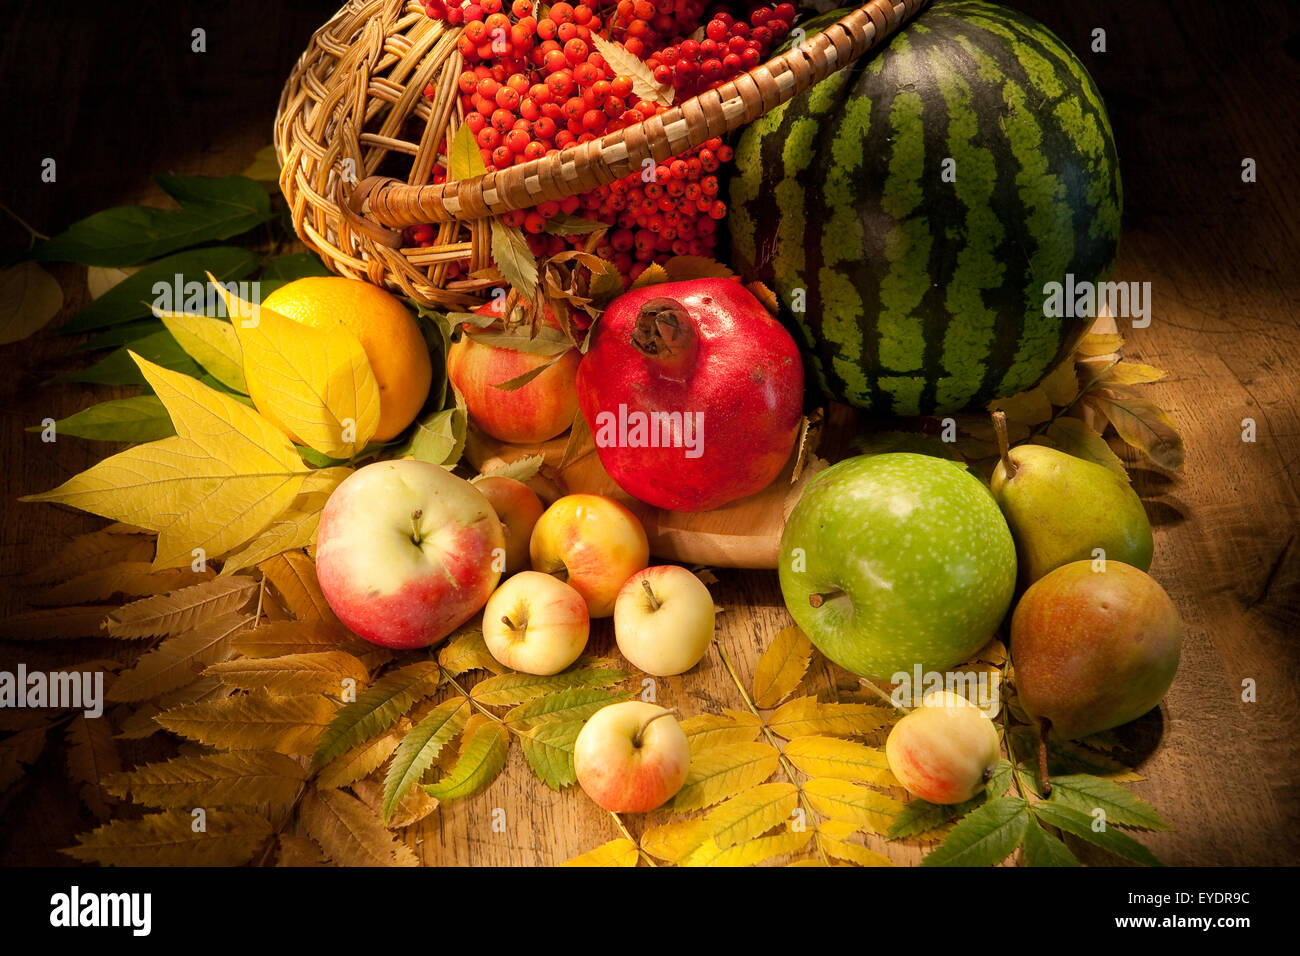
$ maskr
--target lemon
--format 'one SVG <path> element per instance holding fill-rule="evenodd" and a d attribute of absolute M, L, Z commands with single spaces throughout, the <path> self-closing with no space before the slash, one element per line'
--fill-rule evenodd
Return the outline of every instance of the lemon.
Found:
<path fill-rule="evenodd" d="M 358 339 L 369 361 L 380 391 L 380 419 L 372 440 L 384 442 L 395 437 L 411 424 L 425 402 L 431 387 L 432 367 L 426 343 L 412 315 L 398 298 L 379 287 L 363 281 L 331 276 L 302 278 L 289 283 L 271 293 L 260 305 L 304 325 L 328 329 L 334 322 L 343 325 Z"/>

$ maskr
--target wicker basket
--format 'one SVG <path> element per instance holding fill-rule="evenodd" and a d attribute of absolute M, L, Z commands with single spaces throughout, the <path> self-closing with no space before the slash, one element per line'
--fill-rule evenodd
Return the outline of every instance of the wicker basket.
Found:
<path fill-rule="evenodd" d="M 749 123 L 875 47 L 926 4 L 926 0 L 870 0 L 822 32 L 743 75 L 632 126 L 534 160 L 470 180 L 428 186 L 441 143 L 450 144 L 461 118 L 455 86 L 463 64 L 455 42 L 460 29 L 427 18 L 420 4 L 406 0 L 352 0 L 316 33 L 285 85 L 275 124 L 275 146 L 282 165 L 281 183 L 297 234 L 336 273 L 373 282 L 434 308 L 472 308 L 500 279 L 473 275 L 491 266 L 489 222 L 493 215 L 588 191 L 639 170 L 647 156 L 658 163 Z M 402 248 L 402 226 L 436 223 L 433 246 Z M 448 264 L 469 258 L 470 278 L 449 280 Z M 431 83 L 439 93 L 432 101 L 423 92 Z"/>

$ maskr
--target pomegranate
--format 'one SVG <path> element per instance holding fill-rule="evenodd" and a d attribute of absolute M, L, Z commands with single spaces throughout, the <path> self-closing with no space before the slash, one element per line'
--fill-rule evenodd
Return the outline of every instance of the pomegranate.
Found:
<path fill-rule="evenodd" d="M 578 403 L 594 438 L 600 460 L 617 485 L 640 500 L 659 507 L 692 512 L 712 509 L 760 491 L 775 479 L 788 460 L 798 433 L 802 407 L 803 371 L 797 347 L 788 332 L 737 281 L 709 278 L 647 286 L 627 293 L 613 301 L 601 317 L 577 374 Z"/>

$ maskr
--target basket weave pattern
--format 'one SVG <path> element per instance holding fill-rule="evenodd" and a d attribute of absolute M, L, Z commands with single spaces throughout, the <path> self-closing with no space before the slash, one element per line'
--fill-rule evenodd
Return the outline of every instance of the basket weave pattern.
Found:
<path fill-rule="evenodd" d="M 645 159 L 661 162 L 750 123 L 880 44 L 923 6 L 927 0 L 870 0 L 812 38 L 742 75 L 625 129 L 474 179 L 429 186 L 441 146 L 449 146 L 461 120 L 456 84 L 464 63 L 455 43 L 461 29 L 427 18 L 420 4 L 406 0 L 352 0 L 315 34 L 283 90 L 273 137 L 282 168 L 280 183 L 298 236 L 338 274 L 369 281 L 436 308 L 472 308 L 499 279 L 474 274 L 491 266 L 489 222 L 493 215 L 588 191 L 640 170 Z M 401 227 L 435 223 L 435 240 L 430 247 L 401 248 Z M 469 259 L 469 278 L 449 279 L 448 265 Z M 438 93 L 432 100 L 423 93 L 431 83 Z"/>

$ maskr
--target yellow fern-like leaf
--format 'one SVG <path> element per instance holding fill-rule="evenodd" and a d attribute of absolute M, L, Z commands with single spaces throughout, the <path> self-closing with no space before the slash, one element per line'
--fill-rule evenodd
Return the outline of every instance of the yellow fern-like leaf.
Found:
<path fill-rule="evenodd" d="M 301 764 L 286 755 L 272 751 L 241 750 L 237 752 L 178 757 L 117 773 L 106 779 L 104 785 L 109 792 L 145 805 L 160 807 L 226 806 L 288 805 L 293 801 L 307 774 Z"/>
<path fill-rule="evenodd" d="M 318 786 L 325 789 L 335 789 L 347 786 L 366 777 L 391 757 L 410 727 L 410 720 L 403 719 L 396 726 L 384 733 L 351 749 L 322 768 L 317 777 Z"/>
<path fill-rule="evenodd" d="M 64 545 L 50 558 L 24 576 L 25 582 L 31 585 L 45 585 L 67 580 L 82 574 L 119 564 L 139 562 L 152 563 L 154 552 L 154 542 L 150 536 L 121 534 L 103 529 L 74 537 Z"/>
<path fill-rule="evenodd" d="M 753 683 L 754 702 L 758 707 L 766 709 L 774 707 L 795 690 L 807 671 L 813 650 L 811 642 L 796 624 L 779 631 L 759 660 L 755 671 Z"/>
<path fill-rule="evenodd" d="M 283 655 L 344 651 L 358 657 L 373 647 L 357 638 L 338 622 L 329 622 L 314 619 L 278 621 L 262 625 L 238 635 L 234 642 L 234 649 L 246 658 L 274 658 Z"/>
<path fill-rule="evenodd" d="M 637 845 L 627 838 L 617 838 L 569 860 L 560 865 L 567 867 L 636 867 L 639 856 Z"/>
<path fill-rule="evenodd" d="M 288 509 L 282 513 L 245 548 L 229 556 L 223 563 L 222 574 L 228 574 L 260 563 L 280 553 L 300 550 L 315 543 L 321 512 L 333 489 L 352 472 L 350 468 L 339 466 L 311 471 L 305 479 L 299 494 Z"/>
<path fill-rule="evenodd" d="M 750 840 L 788 820 L 793 812 L 798 798 L 797 788 L 789 782 L 774 782 L 756 786 L 733 797 L 712 809 L 703 819 L 703 830 L 721 849 Z"/>
<path fill-rule="evenodd" d="M 748 712 L 725 710 L 723 715 L 704 714 L 688 718 L 681 722 L 681 727 L 687 738 L 692 755 L 713 748 L 729 744 L 754 742 L 762 728 L 762 720 L 757 716 Z"/>
<path fill-rule="evenodd" d="M 109 721 L 102 719 L 91 719 L 80 713 L 69 722 L 65 735 L 67 743 L 67 765 L 70 778 L 79 787 L 83 801 L 99 819 L 106 819 L 110 812 L 102 791 L 105 778 L 121 769 L 121 761 Z"/>
<path fill-rule="evenodd" d="M 439 807 L 440 803 L 436 798 L 429 795 L 420 787 L 412 787 L 398 800 L 385 824 L 389 830 L 400 830 L 415 824 L 426 817 Z M 382 782 L 370 777 L 351 783 L 351 790 L 377 815 L 383 818 L 384 786 Z"/>
<path fill-rule="evenodd" d="M 641 846 L 647 853 L 661 860 L 674 863 L 681 863 L 709 837 L 703 818 L 657 825 L 646 829 L 641 838 Z"/>
<path fill-rule="evenodd" d="M 341 651 L 325 651 L 310 653 L 292 654 L 270 658 L 245 658 L 213 664 L 204 673 L 218 678 L 223 684 L 245 690 L 265 689 L 274 694 L 321 693 L 340 696 L 345 686 L 344 681 L 352 681 L 356 690 L 364 687 L 368 678 L 367 668 L 356 657 Z"/>
<path fill-rule="evenodd" d="M 165 729 L 209 746 L 230 750 L 263 749 L 296 755 L 311 754 L 335 712 L 335 704 L 322 695 L 275 696 L 263 694 L 249 694 L 220 700 L 207 701 L 178 707 L 159 714 L 156 719 Z"/>
<path fill-rule="evenodd" d="M 289 612 L 299 620 L 320 620 L 330 622 L 338 622 L 323 595 L 316 574 L 314 562 L 302 552 L 290 551 L 273 556 L 258 566 Z"/>
<path fill-rule="evenodd" d="M 340 866 L 419 866 L 418 858 L 406 845 L 395 839 L 376 814 L 358 799 L 339 790 L 311 790 L 303 801 L 299 818 L 308 833 L 321 847 L 331 861 Z"/>
<path fill-rule="evenodd" d="M 804 736 L 790 740 L 783 752 L 797 769 L 811 777 L 827 777 L 888 787 L 900 785 L 890 771 L 884 750 L 841 738 L 818 736 Z"/>
<path fill-rule="evenodd" d="M 308 837 L 282 833 L 277 839 L 276 867 L 322 867 L 328 865 L 320 848 Z"/>
<path fill-rule="evenodd" d="M 231 637 L 252 624 L 252 615 L 229 614 L 184 633 L 166 639 L 154 650 L 142 657 L 132 669 L 123 672 L 107 693 L 108 699 L 120 702 L 137 702 L 180 687 L 198 678 L 204 667 L 225 659 L 230 653 Z"/>
<path fill-rule="evenodd" d="M 257 588 L 257 580 L 246 576 L 213 579 L 161 595 L 144 598 L 114 610 L 107 619 L 107 629 L 110 636 L 122 638 L 141 638 L 174 634 L 194 627 L 203 622 L 237 611 L 247 603 Z"/>
<path fill-rule="evenodd" d="M 882 707 L 863 703 L 834 703 L 818 701 L 815 697 L 805 696 L 790 701 L 778 708 L 768 720 L 768 726 L 774 732 L 788 739 L 800 736 L 823 734 L 850 736 L 867 734 L 886 726 L 892 718 L 892 712 Z"/>
<path fill-rule="evenodd" d="M 213 576 L 211 571 L 195 572 L 189 569 L 168 569 L 156 571 L 149 562 L 124 562 L 76 576 L 41 593 L 33 602 L 42 605 L 65 605 L 103 601 L 120 594 L 129 597 L 156 595 L 205 581 Z"/>
<path fill-rule="evenodd" d="M 856 828 L 875 834 L 886 834 L 894 819 L 903 807 L 899 802 L 880 792 L 842 780 L 831 778 L 813 778 L 805 783 L 802 788 L 806 799 L 815 812 L 822 816 L 851 823 Z"/>
<path fill-rule="evenodd" d="M 694 851 L 685 862 L 685 866 L 739 867 L 756 865 L 781 855 L 798 852 L 807 845 L 812 836 L 811 831 L 806 829 L 799 831 L 788 831 L 723 848 L 710 839 Z"/>
<path fill-rule="evenodd" d="M 495 660 L 488 649 L 483 638 L 480 621 L 476 619 L 451 636 L 448 642 L 438 653 L 438 662 L 452 677 L 476 669 L 486 669 L 497 675 L 505 674 L 508 669 Z"/>
<path fill-rule="evenodd" d="M 705 808 L 761 783 L 773 774 L 779 763 L 780 754 L 774 747 L 763 743 L 743 743 L 711 748 L 693 756 L 686 781 L 672 802 L 672 808 L 678 812 Z"/>
<path fill-rule="evenodd" d="M 148 815 L 136 820 L 116 820 L 78 837 L 79 845 L 61 851 L 79 860 L 117 866 L 232 866 L 248 862 L 266 843 L 272 835 L 271 825 L 264 816 L 245 812 L 216 810 L 207 811 L 202 819 L 194 817 L 189 810 L 177 809 Z"/>
<path fill-rule="evenodd" d="M 894 865 L 890 859 L 848 838 L 859 829 L 851 822 L 842 820 L 830 819 L 822 822 L 818 828 L 821 846 L 827 855 L 862 866 L 873 867 L 885 867 Z"/>

